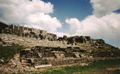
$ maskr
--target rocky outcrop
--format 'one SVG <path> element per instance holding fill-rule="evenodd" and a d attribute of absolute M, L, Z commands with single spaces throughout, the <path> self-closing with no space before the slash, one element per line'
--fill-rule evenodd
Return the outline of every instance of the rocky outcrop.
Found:
<path fill-rule="evenodd" d="M 0 34 L 7 34 L 16 35 L 22 37 L 30 38 L 34 38 L 38 40 L 45 40 L 54 41 L 58 41 L 67 42 L 67 44 L 71 44 L 74 45 L 72 44 L 83 43 L 89 43 L 93 42 L 97 44 L 98 43 L 104 43 L 104 40 L 99 40 L 101 39 L 97 40 L 92 41 L 94 40 L 89 37 L 91 36 L 77 36 L 69 37 L 65 36 L 61 37 L 57 37 L 57 35 L 50 33 L 47 32 L 47 31 L 35 29 L 34 28 L 30 28 L 26 27 L 13 25 L 9 25 L 2 23 L 0 23 Z"/>
<path fill-rule="evenodd" d="M 33 69 L 41 67 L 46 67 L 62 65 L 75 64 L 79 64 L 82 62 L 86 62 L 93 61 L 94 58 L 102 57 L 103 58 L 111 58 L 120 57 L 120 50 L 117 48 L 113 46 L 106 43 L 105 42 L 103 39 L 93 39 L 89 36 L 76 36 L 66 37 L 68 36 L 59 37 L 55 34 L 51 33 L 48 33 L 47 31 L 31 28 L 20 26 L 12 25 L 8 25 L 1 22 L 0 23 L 0 47 L 1 45 L 3 50 L 8 51 L 9 47 L 6 46 L 10 46 L 17 44 L 25 47 L 27 49 L 23 49 L 15 55 L 11 56 L 16 58 L 10 59 L 10 63 L 7 65 L 11 65 L 13 69 L 18 67 L 18 70 L 23 69 L 27 69 L 27 71 L 31 68 Z M 1 57 L 0 59 L 0 66 L 4 61 Z M 14 46 L 10 50 L 15 49 L 19 46 L 16 47 Z M 2 47 L 5 46 L 6 48 L 6 50 Z M 0 71 L 2 71 L 2 70 L 0 67 Z M 0 51 L 2 54 L 1 50 L 0 48 Z M 10 68 L 10 70 L 14 70 L 12 69 Z M 19 63 L 19 65 L 16 64 Z M 19 68 L 20 66 L 20 69 Z"/>
<path fill-rule="evenodd" d="M 74 37 L 70 37 L 66 40 L 68 40 L 68 44 L 71 43 L 69 44 L 74 43 L 72 44 L 80 43 L 84 43 L 91 42 L 93 40 L 89 37 L 91 36 L 72 36 Z"/>
<path fill-rule="evenodd" d="M 40 30 L 32 28 L 25 27 L 21 26 L 11 25 L 7 25 L 3 23 L 0 23 L 0 33 L 3 34 L 3 33 L 6 34 L 11 34 L 20 36 L 25 37 L 31 38 L 42 39 L 46 39 L 50 40 L 50 41 L 58 39 L 57 38 L 57 36 L 56 35 L 51 33 L 47 33 L 46 31 L 42 30 Z"/>
<path fill-rule="evenodd" d="M 23 50 L 20 52 L 21 62 L 27 65 L 28 65 L 28 64 L 32 66 L 41 65 L 48 65 L 46 64 L 57 65 L 71 64 L 74 63 L 72 64 L 77 63 L 79 63 L 84 61 L 88 61 L 88 60 L 90 61 L 89 57 L 91 57 L 87 54 L 85 56 L 85 53 L 87 53 L 86 51 L 79 48 L 70 48 L 72 47 L 63 48 L 55 47 L 57 48 L 49 47 L 43 47 L 38 46 L 34 47 L 29 50 Z"/>
<path fill-rule="evenodd" d="M 47 31 L 31 28 L 20 26 L 12 25 L 8 25 L 4 23 L 0 22 L 0 44 L 16 44 L 23 45 L 27 47 L 41 46 L 50 47 L 58 47 L 62 48 L 73 47 L 79 47 L 85 50 L 87 50 L 91 52 L 91 49 L 99 49 L 107 47 L 109 48 L 111 46 L 107 46 L 104 40 L 102 39 L 93 39 L 89 36 L 76 36 L 66 37 L 68 36 L 59 37 L 56 35 L 52 33 L 48 33 Z"/>

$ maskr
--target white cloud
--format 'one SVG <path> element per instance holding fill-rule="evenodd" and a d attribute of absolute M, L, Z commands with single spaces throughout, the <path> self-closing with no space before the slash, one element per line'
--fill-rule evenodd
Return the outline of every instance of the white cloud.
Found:
<path fill-rule="evenodd" d="M 86 35 L 90 36 L 94 38 L 100 38 L 104 39 L 108 42 L 112 43 L 113 44 L 117 44 L 115 45 L 119 46 L 120 30 L 119 32 L 120 28 L 120 14 L 114 13 L 112 12 L 119 9 L 120 9 L 120 0 L 91 0 L 91 2 L 93 9 L 93 15 L 91 15 L 85 18 L 84 20 L 80 21 L 79 19 L 75 18 L 67 18 L 65 21 L 67 25 L 68 23 L 70 28 L 69 30 L 69 34 L 76 35 Z"/>
<path fill-rule="evenodd" d="M 68 38 L 70 35 L 69 34 L 61 32 L 51 32 L 57 35 L 59 37 L 63 37 L 65 34 Z"/>
<path fill-rule="evenodd" d="M 31 0 L 33 1 L 27 0 L 0 0 L 0 6 L 1 8 L 5 8 L 5 10 L 8 10 L 8 8 L 10 13 L 10 11 L 16 13 L 18 13 L 16 12 L 20 13 L 20 14 L 24 12 L 27 13 L 41 12 L 46 13 L 52 13 L 53 11 L 53 7 L 54 7 L 50 2 L 46 3 L 41 0 Z"/>
<path fill-rule="evenodd" d="M 69 33 L 71 34 L 77 32 L 78 29 L 81 29 L 81 25 L 82 26 L 80 21 L 76 18 L 72 18 L 70 19 L 66 19 L 65 22 L 70 25 Z"/>
<path fill-rule="evenodd" d="M 116 10 L 120 9 L 120 0 L 91 0 L 91 1 L 93 8 L 93 14 L 99 17 L 104 16 L 104 15 L 109 14 Z"/>
<path fill-rule="evenodd" d="M 33 1 L 27 0 L 0 0 L 0 21 L 2 21 L 8 23 L 22 24 L 27 24 L 27 26 L 32 27 L 43 29 L 49 31 L 55 31 L 62 26 L 61 25 L 61 24 L 59 20 L 55 17 L 50 16 L 50 13 L 53 13 L 54 9 L 54 5 L 49 2 L 47 2 L 47 3 L 41 0 L 31 0 Z"/>
<path fill-rule="evenodd" d="M 37 14 L 33 14 L 32 16 L 32 14 L 26 19 L 31 22 L 29 23 L 32 24 L 31 26 L 35 27 L 33 28 L 37 28 L 40 29 L 38 28 L 43 29 L 53 32 L 53 31 L 57 31 L 57 29 L 61 27 L 61 23 L 60 22 L 56 17 L 52 17 L 48 15 L 46 15 L 43 13 L 39 13 Z M 35 25 L 36 24 L 38 25 Z"/>
<path fill-rule="evenodd" d="M 96 38 L 112 39 L 119 39 L 120 37 L 120 30 L 119 32 L 120 26 L 120 14 L 112 13 L 111 14 L 104 16 L 100 18 L 96 17 L 97 16 L 92 15 L 88 17 L 82 21 L 81 21 L 76 18 L 70 18 L 69 21 L 65 22 L 68 24 L 70 24 L 70 27 L 74 29 L 74 33 L 72 34 L 85 35 L 89 35 Z M 75 19 L 80 23 L 76 23 L 76 21 L 71 21 L 74 19 Z"/>

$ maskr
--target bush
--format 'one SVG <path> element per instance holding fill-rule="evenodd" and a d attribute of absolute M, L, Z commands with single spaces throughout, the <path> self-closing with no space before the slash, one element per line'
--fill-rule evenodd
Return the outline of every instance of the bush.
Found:
<path fill-rule="evenodd" d="M 21 50 L 25 47 L 18 45 L 14 45 L 10 46 L 0 46 L 0 59 L 3 59 L 5 63 L 9 62 L 10 59 L 13 58 L 16 53 L 20 52 L 20 50 Z"/>
<path fill-rule="evenodd" d="M 91 54 L 95 57 L 120 57 L 120 50 L 118 49 L 100 49 L 98 50 L 93 50 Z"/>

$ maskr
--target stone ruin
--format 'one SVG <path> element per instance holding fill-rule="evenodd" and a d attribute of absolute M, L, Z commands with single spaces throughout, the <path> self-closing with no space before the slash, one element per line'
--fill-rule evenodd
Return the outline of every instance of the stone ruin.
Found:
<path fill-rule="evenodd" d="M 1 23 L 0 24 L 0 33 L 3 34 L 3 33 L 8 34 L 18 35 L 19 36 L 31 38 L 42 39 L 47 39 L 53 41 L 51 40 L 56 40 L 57 38 L 57 36 L 56 35 L 51 33 L 47 33 L 47 31 L 35 29 L 34 28 L 30 28 L 21 26 L 12 25 L 8 25 Z"/>
<path fill-rule="evenodd" d="M 23 37 L 32 38 L 36 38 L 38 40 L 42 40 L 57 41 L 66 41 L 68 45 L 69 44 L 86 43 L 92 43 L 93 41 L 96 42 L 94 41 L 103 43 L 105 42 L 101 39 L 98 40 L 97 38 L 97 40 L 89 38 L 91 37 L 89 36 L 77 36 L 69 37 L 65 36 L 61 37 L 57 37 L 57 35 L 51 33 L 47 33 L 47 31 L 37 29 L 20 26 L 12 25 L 7 25 L 1 22 L 0 23 L 0 34 L 10 34 L 19 36 Z"/>
<path fill-rule="evenodd" d="M 87 62 L 93 59 L 88 58 L 90 57 L 85 50 L 76 47 L 76 48 L 69 47 L 65 48 L 61 48 L 57 47 L 58 48 L 46 47 L 37 46 L 35 47 L 34 47 L 29 50 L 22 50 L 20 53 L 20 60 L 23 65 L 27 65 L 36 67 L 39 66 L 41 67 L 43 65 L 52 66 L 61 65 L 72 64 L 77 63 L 81 63 L 87 61 Z"/>
<path fill-rule="evenodd" d="M 62 65 L 73 64 L 85 62 L 89 62 L 89 61 L 93 60 L 93 56 L 90 53 L 93 51 L 91 50 L 104 49 L 111 49 L 116 48 L 108 44 L 106 44 L 104 40 L 100 39 L 93 39 L 89 36 L 75 36 L 69 37 L 65 36 L 61 37 L 57 37 L 57 35 L 50 33 L 47 32 L 47 31 L 35 29 L 34 28 L 30 28 L 21 26 L 11 25 L 7 25 L 1 22 L 0 23 L 0 36 L 4 36 L 5 35 L 7 37 L 0 37 L 0 45 L 3 45 L 7 43 L 8 42 L 13 42 L 13 44 L 15 44 L 14 42 L 18 42 L 18 44 L 22 44 L 26 43 L 31 46 L 35 44 L 35 46 L 19 51 L 21 52 L 18 55 L 19 60 L 17 59 L 21 64 L 23 66 L 29 66 L 37 68 L 42 67 L 53 66 Z M 8 39 L 6 43 L 5 40 L 5 39 Z M 37 44 L 41 44 L 41 47 L 40 45 L 38 46 Z M 19 39 L 15 38 L 18 37 Z M 12 36 L 16 35 L 15 36 L 15 37 Z M 31 44 L 31 45 L 29 44 L 30 42 Z M 47 42 L 48 40 L 48 44 Z M 32 41 L 29 41 L 30 40 Z M 32 42 L 34 43 L 31 43 Z"/>

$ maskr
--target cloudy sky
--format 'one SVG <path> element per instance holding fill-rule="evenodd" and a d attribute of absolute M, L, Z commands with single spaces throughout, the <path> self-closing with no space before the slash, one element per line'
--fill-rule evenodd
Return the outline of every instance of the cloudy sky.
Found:
<path fill-rule="evenodd" d="M 107 43 L 113 44 L 114 45 L 120 47 L 120 0 L 0 0 L 0 21 L 10 24 L 22 25 L 25 26 L 32 27 L 49 31 L 50 32 L 55 33 L 60 36 L 64 35 L 65 34 L 69 36 L 78 35 L 88 35 L 92 37 L 93 38 L 101 38 L 107 41 Z"/>

